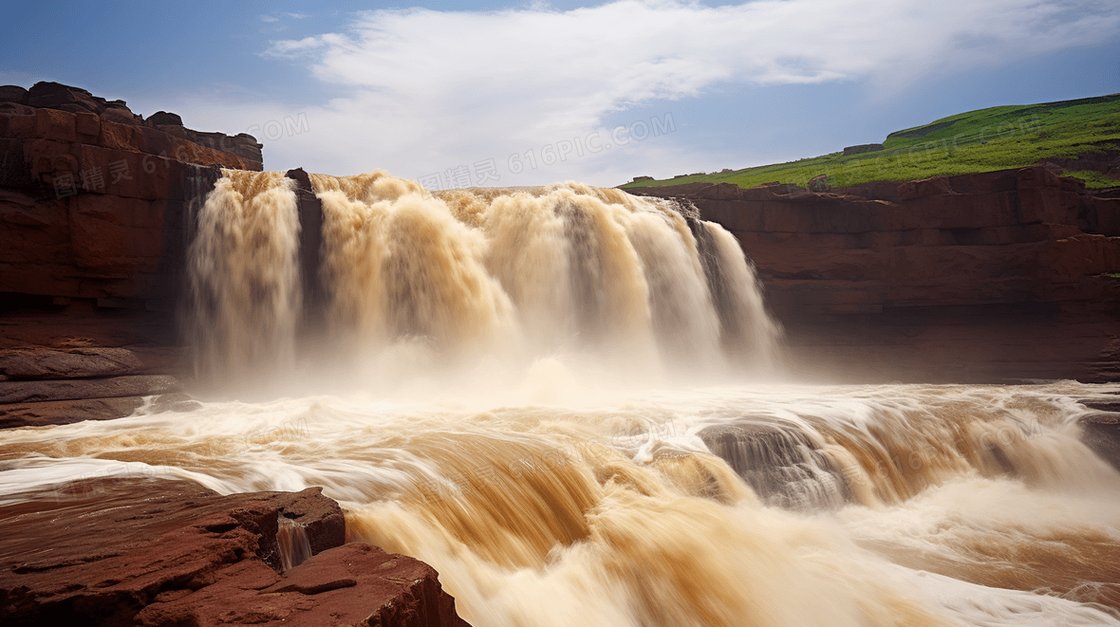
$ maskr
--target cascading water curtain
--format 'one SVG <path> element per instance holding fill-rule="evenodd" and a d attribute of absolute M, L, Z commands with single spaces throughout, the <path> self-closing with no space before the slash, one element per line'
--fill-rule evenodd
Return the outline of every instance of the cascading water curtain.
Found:
<path fill-rule="evenodd" d="M 227 384 L 253 381 L 262 370 L 282 371 L 296 363 L 295 338 L 301 300 L 298 261 L 299 222 L 293 181 L 279 173 L 225 170 L 198 215 L 196 235 L 188 251 L 188 268 L 190 305 L 187 320 L 196 376 L 202 380 Z"/>

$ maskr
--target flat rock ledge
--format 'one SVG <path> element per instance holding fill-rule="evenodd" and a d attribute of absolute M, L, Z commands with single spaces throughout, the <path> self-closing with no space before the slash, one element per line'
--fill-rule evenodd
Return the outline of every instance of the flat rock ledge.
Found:
<path fill-rule="evenodd" d="M 198 627 L 238 624 L 316 626 L 469 626 L 455 612 L 454 599 L 442 590 L 436 571 L 420 561 L 361 543 L 345 543 L 345 521 L 340 507 L 315 487 L 299 492 L 260 492 L 222 496 L 190 482 L 131 478 L 74 481 L 51 494 L 16 495 L 0 508 L 0 621 L 5 626 L 56 625 Z M 285 570 L 282 550 L 284 531 L 294 526 L 302 529 L 311 556 Z"/>
<path fill-rule="evenodd" d="M 14 348 L 0 348 L 0 428 L 34 427 L 67 424 L 88 420 L 106 420 L 129 416 L 149 402 L 155 410 L 185 411 L 197 407 L 197 403 L 185 401 L 180 378 L 167 363 L 173 359 L 166 355 L 171 349 L 148 348 L 140 351 L 119 347 L 74 347 L 22 346 Z"/>

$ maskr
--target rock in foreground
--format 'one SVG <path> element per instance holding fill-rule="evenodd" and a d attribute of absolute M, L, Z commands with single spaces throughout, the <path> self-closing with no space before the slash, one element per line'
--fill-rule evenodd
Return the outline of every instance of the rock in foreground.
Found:
<path fill-rule="evenodd" d="M 0 625 L 92 625 L 199 626 L 236 624 L 466 626 L 454 612 L 454 600 L 443 592 L 434 569 L 412 558 L 388 554 L 376 547 L 358 543 L 344 544 L 345 524 L 340 507 L 315 487 L 298 493 L 266 492 L 221 496 L 191 483 L 165 480 L 104 479 L 70 483 L 51 498 L 1 506 L 0 514 Z M 280 527 L 300 527 L 313 557 L 284 570 Z"/>

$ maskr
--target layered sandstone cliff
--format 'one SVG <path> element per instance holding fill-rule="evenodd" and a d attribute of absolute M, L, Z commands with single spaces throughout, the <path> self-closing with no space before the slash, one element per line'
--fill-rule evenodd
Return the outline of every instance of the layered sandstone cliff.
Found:
<path fill-rule="evenodd" d="M 166 260 L 181 259 L 192 203 L 199 204 L 223 168 L 262 169 L 261 145 L 248 135 L 231 136 L 187 130 L 176 115 L 160 112 L 145 120 L 134 114 L 120 101 L 107 102 L 80 89 L 52 83 L 39 83 L 27 90 L 13 86 L 0 87 L 0 242 L 0 293 L 49 296 L 53 299 L 78 298 L 103 299 L 102 305 L 125 299 L 174 299 L 178 268 L 170 267 Z"/>

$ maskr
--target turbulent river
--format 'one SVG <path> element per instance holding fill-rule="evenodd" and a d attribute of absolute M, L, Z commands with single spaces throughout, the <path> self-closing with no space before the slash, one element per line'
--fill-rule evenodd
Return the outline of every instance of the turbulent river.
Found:
<path fill-rule="evenodd" d="M 354 177 L 311 176 L 323 215 L 319 303 L 314 313 L 300 278 L 298 201 L 293 181 L 275 173 L 227 172 L 201 210 L 191 251 L 189 333 L 195 354 L 197 403 L 188 411 L 171 411 L 155 401 L 122 420 L 0 431 L 0 503 L 53 490 L 73 479 L 133 475 L 189 479 L 221 492 L 323 488 L 346 510 L 347 536 L 430 562 L 467 622 L 483 626 L 886 625 L 1120 625 L 1120 475 L 1078 440 L 1085 399 L 1112 398 L 1120 387 L 1060 382 L 1027 386 L 830 385 L 801 383 L 782 366 L 781 327 L 768 316 L 751 266 L 731 234 L 682 206 L 574 184 L 529 189 L 429 191 L 383 173 Z"/>

